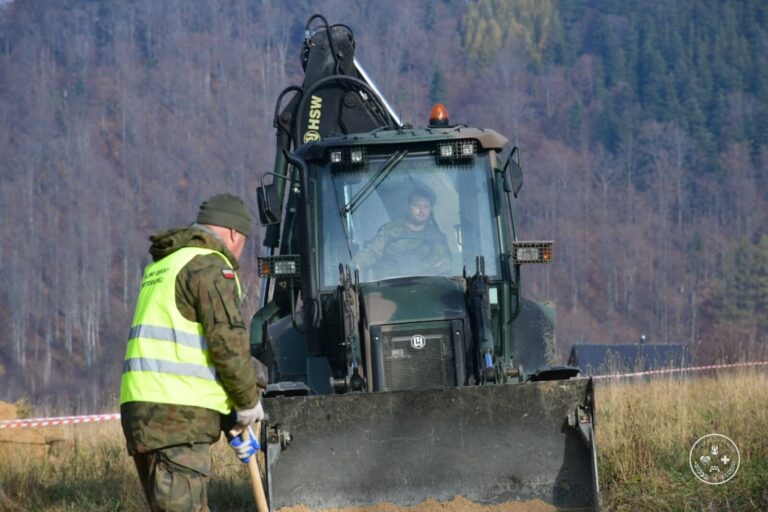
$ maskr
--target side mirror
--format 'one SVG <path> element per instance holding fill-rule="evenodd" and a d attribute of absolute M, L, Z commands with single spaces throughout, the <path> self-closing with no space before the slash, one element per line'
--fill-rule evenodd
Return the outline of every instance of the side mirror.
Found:
<path fill-rule="evenodd" d="M 279 223 L 281 218 L 281 207 L 277 187 L 273 184 L 259 186 L 257 189 L 257 201 L 260 220 L 262 225 L 269 225 Z"/>
<path fill-rule="evenodd" d="M 507 192 L 512 192 L 516 198 L 523 185 L 523 174 L 520 162 L 520 153 L 518 147 L 514 147 L 508 157 L 503 169 L 505 176 L 508 176 L 508 179 L 511 184 L 511 190 L 507 190 Z"/>

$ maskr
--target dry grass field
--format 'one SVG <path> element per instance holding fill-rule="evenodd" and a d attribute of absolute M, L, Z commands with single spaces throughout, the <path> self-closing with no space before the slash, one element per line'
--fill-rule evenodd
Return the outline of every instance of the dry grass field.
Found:
<path fill-rule="evenodd" d="M 649 381 L 611 382 L 597 386 L 597 433 L 603 498 L 606 510 L 703 511 L 768 511 L 768 373 L 764 370 L 724 370 L 707 376 L 657 378 Z M 720 485 L 707 485 L 694 478 L 689 466 L 689 451 L 698 438 L 710 433 L 719 433 L 732 439 L 740 450 L 741 466 L 733 479 Z"/>
<path fill-rule="evenodd" d="M 768 372 L 757 370 L 730 370 L 704 376 L 659 378 L 647 381 L 601 382 L 597 387 L 597 420 L 603 508 L 610 511 L 768 511 Z M 36 439 L 0 430 L 0 511 L 145 511 L 143 498 L 130 460 L 125 453 L 118 422 L 49 428 Z M 722 433 L 734 440 L 740 450 L 741 464 L 735 478 L 721 485 L 707 485 L 695 479 L 688 465 L 689 449 L 700 436 L 711 433 Z M 214 450 L 215 475 L 210 485 L 210 502 L 214 511 L 253 509 L 246 471 L 222 442 Z"/>

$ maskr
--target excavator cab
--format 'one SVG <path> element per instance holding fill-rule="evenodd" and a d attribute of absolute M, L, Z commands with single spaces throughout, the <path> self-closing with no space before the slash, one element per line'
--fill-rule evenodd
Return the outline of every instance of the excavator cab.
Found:
<path fill-rule="evenodd" d="M 303 55 L 306 73 L 304 86 L 288 88 L 295 98 L 276 117 L 278 149 L 271 184 L 264 177 L 258 191 L 260 220 L 267 226 L 264 254 L 258 259 L 262 283 L 262 308 L 251 321 L 251 350 L 271 371 L 264 403 L 269 418 L 262 439 L 266 454 L 263 470 L 271 510 L 300 505 L 316 510 L 390 503 L 407 507 L 430 499 L 446 502 L 458 496 L 482 504 L 530 502 L 554 510 L 592 510 L 599 507 L 593 413 L 594 399 L 592 380 L 579 377 L 578 369 L 554 364 L 554 309 L 522 295 L 521 268 L 527 264 L 550 262 L 554 254 L 552 241 L 518 241 L 512 206 L 523 182 L 518 149 L 503 160 L 508 140 L 492 130 L 451 123 L 444 107 L 435 110 L 427 127 L 402 126 L 357 62 L 339 49 L 354 50 L 354 39 L 346 25 L 329 26 L 321 16 L 310 18 Z M 309 25 L 318 18 L 325 23 L 313 32 Z M 318 72 L 312 62 L 320 62 L 328 75 Z"/>
<path fill-rule="evenodd" d="M 492 212 L 492 185 L 489 179 L 489 154 L 475 156 L 475 141 L 468 141 L 464 144 L 475 158 L 466 158 L 466 164 L 438 163 L 432 151 L 406 153 L 406 149 L 391 153 L 387 147 L 382 154 L 370 154 L 359 148 L 367 160 L 358 170 L 338 168 L 329 163 L 319 170 L 319 194 L 325 198 L 320 212 L 321 248 L 321 286 L 336 286 L 338 282 L 338 265 L 343 264 L 359 270 L 363 283 L 410 276 L 462 276 L 465 268 L 473 269 L 477 257 L 484 257 L 487 272 L 494 276 L 502 275 L 497 233 Z M 391 234 L 383 238 L 382 231 L 389 228 Z"/>

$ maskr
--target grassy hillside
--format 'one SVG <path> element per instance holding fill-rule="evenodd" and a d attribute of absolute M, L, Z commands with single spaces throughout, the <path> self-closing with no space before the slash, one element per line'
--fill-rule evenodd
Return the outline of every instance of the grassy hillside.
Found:
<path fill-rule="evenodd" d="M 306 20 L 316 12 L 354 29 L 359 60 L 405 122 L 423 126 L 434 101 L 445 103 L 454 120 L 497 130 L 520 147 L 526 182 L 516 207 L 520 239 L 556 241 L 552 264 L 523 270 L 523 286 L 529 296 L 556 305 L 562 358 L 573 342 L 625 343 L 646 334 L 654 343 L 690 343 L 702 362 L 738 352 L 738 345 L 768 340 L 767 246 L 756 245 L 768 221 L 768 3 L 764 1 L 677 0 L 673 2 L 555 0 L 403 0 L 399 2 L 142 0 L 129 2 L 0 0 L 0 282 L 0 314 L 7 324 L 0 337 L 0 399 L 74 397 L 90 410 L 110 402 L 103 389 L 117 390 L 125 340 L 148 251 L 147 237 L 156 230 L 189 223 L 201 201 L 214 193 L 239 191 L 253 208 L 260 177 L 272 168 L 275 154 L 274 103 L 283 87 L 303 82 L 300 52 Z M 260 306 L 256 263 L 264 233 L 259 226 L 249 240 L 241 266 L 247 318 Z"/>
<path fill-rule="evenodd" d="M 602 384 L 597 387 L 598 431 L 602 493 L 605 509 L 610 511 L 639 510 L 681 511 L 686 510 L 755 511 L 768 509 L 768 413 L 764 406 L 768 401 L 768 373 L 748 370 L 694 378 L 665 378 L 652 381 Z M 79 511 L 144 511 L 143 498 L 130 460 L 125 453 L 118 423 L 67 427 L 57 432 L 70 443 L 47 456 L 27 457 L 24 445 L 16 445 L 15 455 L 0 458 L 0 510 Z M 688 466 L 688 452 L 697 438 L 710 433 L 721 433 L 734 440 L 741 453 L 741 467 L 733 479 L 719 486 L 706 485 L 695 479 Z M 252 510 L 252 502 L 246 471 L 222 442 L 213 450 L 215 475 L 210 485 L 210 501 L 216 510 Z"/>

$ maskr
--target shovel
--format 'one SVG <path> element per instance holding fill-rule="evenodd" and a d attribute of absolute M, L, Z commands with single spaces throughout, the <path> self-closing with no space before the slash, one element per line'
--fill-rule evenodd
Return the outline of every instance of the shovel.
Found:
<path fill-rule="evenodd" d="M 253 492 L 257 507 L 258 512 L 269 512 L 269 510 L 256 457 L 255 453 L 249 460 L 247 464 Z M 234 429 L 230 431 L 230 435 L 235 436 L 240 436 L 242 441 L 246 443 L 250 443 L 250 435 L 247 428 L 242 430 Z M 253 430 L 257 441 L 260 437 L 261 422 L 256 422 Z"/>

